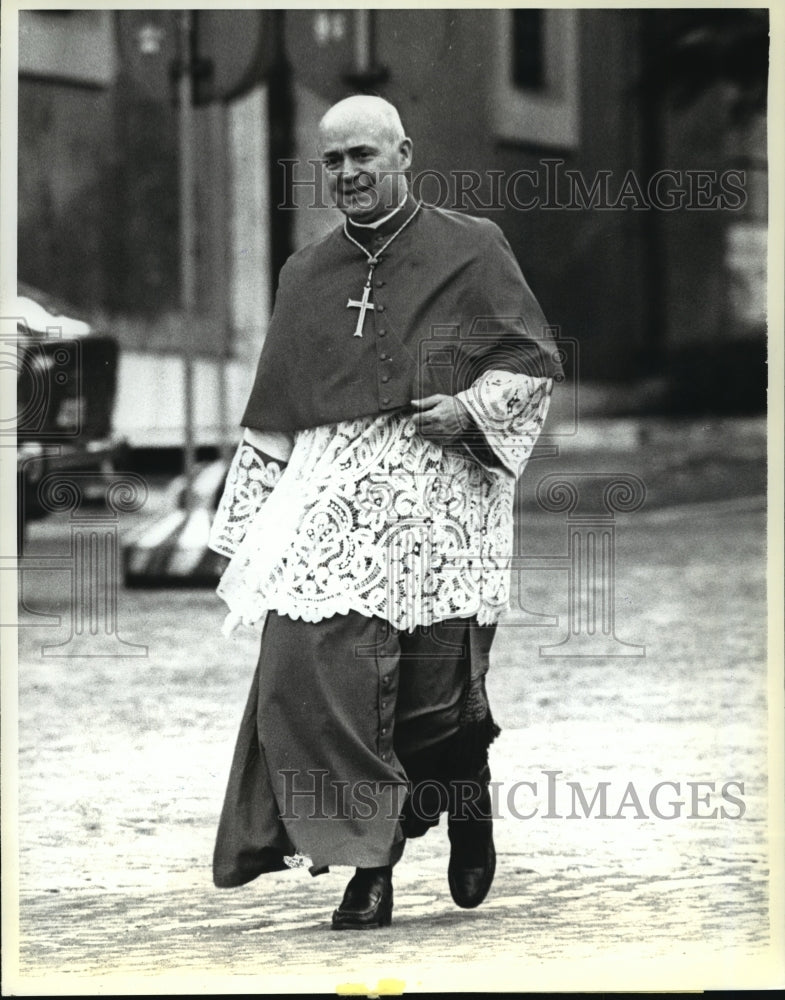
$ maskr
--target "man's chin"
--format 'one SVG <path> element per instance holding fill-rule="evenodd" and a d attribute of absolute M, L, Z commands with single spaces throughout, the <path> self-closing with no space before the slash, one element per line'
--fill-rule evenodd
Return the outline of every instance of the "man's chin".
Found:
<path fill-rule="evenodd" d="M 348 195 L 344 197 L 339 196 L 336 202 L 336 206 L 349 220 L 361 223 L 369 223 L 391 212 L 397 207 L 397 203 L 391 200 L 389 205 L 385 204 L 385 200 L 376 196 L 362 195 Z"/>
<path fill-rule="evenodd" d="M 353 198 L 349 197 L 338 201 L 337 206 L 342 213 L 348 218 L 353 221 L 360 222 L 368 222 L 372 221 L 377 217 L 382 214 L 378 204 L 367 199 Z"/>

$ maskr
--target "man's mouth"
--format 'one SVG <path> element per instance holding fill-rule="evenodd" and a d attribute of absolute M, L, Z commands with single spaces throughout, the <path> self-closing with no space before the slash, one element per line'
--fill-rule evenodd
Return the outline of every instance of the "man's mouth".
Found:
<path fill-rule="evenodd" d="M 337 195 L 337 200 L 339 205 L 349 205 L 355 207 L 372 207 L 374 203 L 374 195 L 372 187 L 363 189 L 353 188 L 351 189 L 339 189 Z"/>
<path fill-rule="evenodd" d="M 355 186 L 348 188 L 339 188 L 339 193 L 341 197 L 350 197 L 354 198 L 359 197 L 368 197 L 371 191 L 373 190 L 372 185 L 365 185 L 363 186 Z"/>

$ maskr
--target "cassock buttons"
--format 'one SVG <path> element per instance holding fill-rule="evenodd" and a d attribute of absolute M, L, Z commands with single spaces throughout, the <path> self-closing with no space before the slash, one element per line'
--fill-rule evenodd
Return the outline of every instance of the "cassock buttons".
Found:
<path fill-rule="evenodd" d="M 378 279 L 376 282 L 376 287 L 381 287 L 385 286 L 386 282 L 382 279 Z"/>
<path fill-rule="evenodd" d="M 382 400 L 382 404 L 385 405 L 389 405 L 391 400 L 390 401 L 390 397 L 383 397 Z"/>
<path fill-rule="evenodd" d="M 381 378 L 382 383 L 386 383 L 389 382 L 390 378 L 389 376 L 385 375 Z"/>
<path fill-rule="evenodd" d="M 376 311 L 380 313 L 384 312 L 386 310 L 385 309 L 384 305 L 380 304 L 375 306 Z"/>
<path fill-rule="evenodd" d="M 382 727 L 380 732 L 381 732 L 382 735 L 386 735 L 388 730 L 387 731 L 387 727 Z"/>
<path fill-rule="evenodd" d="M 382 353 L 383 354 L 380 354 L 379 358 L 381 361 L 385 361 L 388 359 L 388 355 L 387 357 L 386 353 Z"/>
<path fill-rule="evenodd" d="M 386 331 L 387 332 L 385 328 L 382 328 L 378 330 L 378 336 L 382 337 L 386 335 Z"/>

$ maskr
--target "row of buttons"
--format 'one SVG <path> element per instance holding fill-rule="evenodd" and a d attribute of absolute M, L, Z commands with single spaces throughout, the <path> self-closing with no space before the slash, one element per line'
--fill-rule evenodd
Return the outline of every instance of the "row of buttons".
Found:
<path fill-rule="evenodd" d="M 382 304 L 375 304 L 375 313 L 383 313 L 386 307 Z M 390 380 L 390 376 L 385 374 L 380 377 L 381 384 L 387 384 Z M 382 337 L 386 336 L 386 328 L 382 327 L 377 330 L 377 336 Z M 391 401 L 389 396 L 384 396 L 381 401 L 383 405 L 389 405 Z M 391 360 L 386 353 L 382 353 L 378 358 L 382 361 L 386 361 Z M 376 280 L 376 287 L 383 287 L 385 283 L 384 280 Z"/>
<path fill-rule="evenodd" d="M 382 314 L 386 311 L 383 303 L 374 303 L 374 314 Z M 388 334 L 386 328 L 381 327 L 375 330 L 378 337 L 384 337 Z M 374 282 L 376 288 L 383 288 L 386 284 L 386 280 L 377 278 Z M 386 395 L 380 398 L 382 405 L 389 406 L 391 402 L 391 397 Z M 380 382 L 385 385 L 390 382 L 390 376 L 385 374 L 380 377 Z M 378 246 L 386 241 L 386 237 L 382 236 L 377 236 L 374 241 Z M 383 353 L 379 357 L 379 361 L 388 361 L 392 359 L 387 354 Z"/>
<path fill-rule="evenodd" d="M 381 717 L 380 740 L 381 759 L 387 763 L 392 759 L 392 750 L 390 740 L 386 738 L 392 729 L 392 715 L 394 710 L 395 702 L 393 683 L 393 677 L 389 672 L 381 677 L 382 691 L 382 696 L 379 703 Z M 384 641 L 389 638 L 390 625 L 379 625 L 378 634 L 380 648 L 378 652 L 380 656 L 385 656 Z"/>

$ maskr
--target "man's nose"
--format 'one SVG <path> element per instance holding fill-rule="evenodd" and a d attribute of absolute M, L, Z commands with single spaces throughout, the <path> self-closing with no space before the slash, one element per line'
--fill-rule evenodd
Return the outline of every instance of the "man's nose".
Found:
<path fill-rule="evenodd" d="M 359 168 L 357 163 L 352 157 L 345 155 L 342 159 L 338 169 L 339 176 L 343 179 L 352 179 L 356 178 L 359 172 Z"/>

